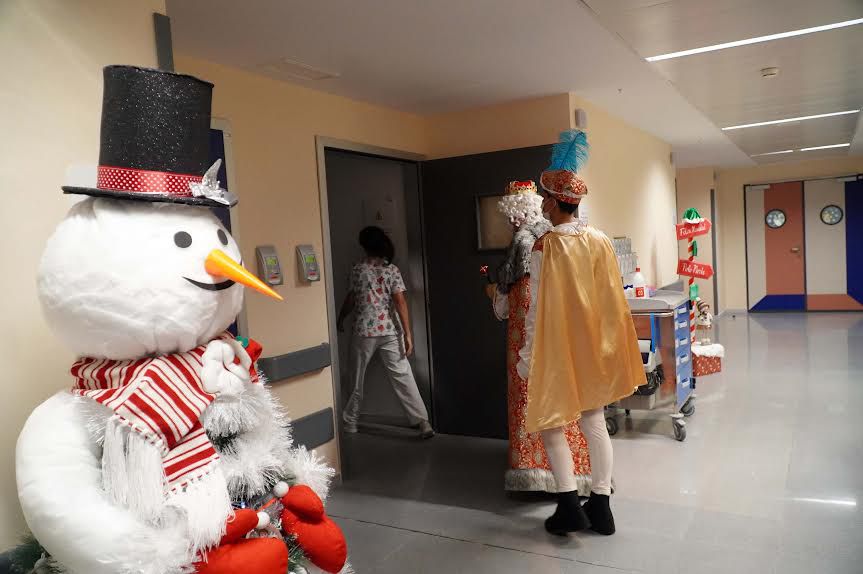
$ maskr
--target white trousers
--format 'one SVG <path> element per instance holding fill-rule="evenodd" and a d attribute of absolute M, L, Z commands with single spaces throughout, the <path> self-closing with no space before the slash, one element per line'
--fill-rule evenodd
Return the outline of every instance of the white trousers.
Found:
<path fill-rule="evenodd" d="M 380 356 L 396 395 L 400 401 L 411 425 L 415 425 L 428 420 L 428 414 L 415 380 L 408 360 L 402 353 L 401 339 L 397 336 L 365 337 L 353 335 L 351 346 L 351 363 L 353 391 L 343 413 L 345 423 L 356 424 L 358 420 L 362 401 L 365 375 L 368 365 L 375 353 L 379 352 Z"/>
<path fill-rule="evenodd" d="M 579 424 L 588 444 L 590 455 L 592 486 L 591 490 L 598 494 L 611 495 L 611 479 L 613 464 L 613 451 L 611 441 L 607 430 L 603 408 L 583 412 Z M 577 490 L 573 458 L 563 427 L 559 427 L 542 431 L 542 438 L 559 492 L 569 492 Z"/>

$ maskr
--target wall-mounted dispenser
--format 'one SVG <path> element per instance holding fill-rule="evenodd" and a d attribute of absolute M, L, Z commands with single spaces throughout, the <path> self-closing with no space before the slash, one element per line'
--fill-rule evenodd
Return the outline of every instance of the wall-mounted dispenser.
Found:
<path fill-rule="evenodd" d="M 274 246 L 270 245 L 256 246 L 256 253 L 258 265 L 258 275 L 260 279 L 270 286 L 283 285 L 284 281 L 278 256 Z"/>

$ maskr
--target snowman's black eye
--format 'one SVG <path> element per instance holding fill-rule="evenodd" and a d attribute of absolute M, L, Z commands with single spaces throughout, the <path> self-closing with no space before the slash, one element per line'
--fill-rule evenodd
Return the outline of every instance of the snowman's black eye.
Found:
<path fill-rule="evenodd" d="M 222 245 L 227 246 L 228 244 L 228 239 L 226 234 L 223 229 L 218 229 L 217 233 L 219 240 Z"/>
<path fill-rule="evenodd" d="M 189 247 L 192 243 L 192 238 L 190 234 L 184 231 L 179 231 L 174 236 L 174 242 L 177 246 L 181 248 L 185 248 Z"/>

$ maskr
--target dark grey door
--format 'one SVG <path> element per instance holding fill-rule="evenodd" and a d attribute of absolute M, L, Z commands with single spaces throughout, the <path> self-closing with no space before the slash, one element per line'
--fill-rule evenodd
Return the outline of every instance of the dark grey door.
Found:
<path fill-rule="evenodd" d="M 510 181 L 531 179 L 535 181 L 549 162 L 550 146 L 539 146 L 423 162 L 421 166 L 424 223 L 428 273 L 427 278 L 433 371 L 433 396 L 437 431 L 444 433 L 507 439 L 506 327 L 494 318 L 490 303 L 483 291 L 484 284 L 479 274 L 480 266 L 487 265 L 493 269 L 503 260 L 504 251 L 479 251 L 476 210 L 477 196 L 501 195 Z"/>

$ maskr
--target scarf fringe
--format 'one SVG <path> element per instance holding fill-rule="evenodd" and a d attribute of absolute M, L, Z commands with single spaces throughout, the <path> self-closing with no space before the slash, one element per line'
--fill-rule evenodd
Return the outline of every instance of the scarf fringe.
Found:
<path fill-rule="evenodd" d="M 169 494 L 167 504 L 180 510 L 185 513 L 190 548 L 190 552 L 196 555 L 211 548 L 217 544 L 225 533 L 227 521 L 234 514 L 224 475 L 219 468 L 215 468 L 208 473 L 188 483 L 184 487 Z"/>
<path fill-rule="evenodd" d="M 194 555 L 217 544 L 225 530 L 227 520 L 233 513 L 225 477 L 219 468 L 215 468 L 165 496 L 166 481 L 160 448 L 139 434 L 118 418 L 111 418 L 105 429 L 102 461 L 103 487 L 113 502 L 127 508 L 143 521 L 158 526 L 167 518 L 166 509 L 172 507 L 184 513 L 189 542 L 189 553 Z"/>
<path fill-rule="evenodd" d="M 128 508 L 144 521 L 154 524 L 158 522 L 164 508 L 166 479 L 164 473 L 161 449 L 140 435 L 118 417 L 112 417 L 107 423 L 104 436 L 102 463 L 103 488 L 113 502 Z"/>

